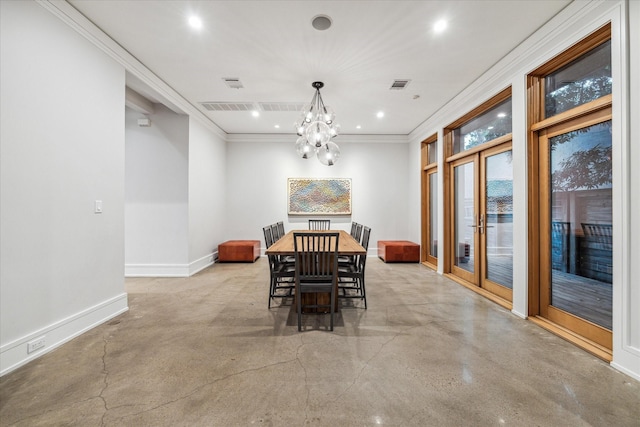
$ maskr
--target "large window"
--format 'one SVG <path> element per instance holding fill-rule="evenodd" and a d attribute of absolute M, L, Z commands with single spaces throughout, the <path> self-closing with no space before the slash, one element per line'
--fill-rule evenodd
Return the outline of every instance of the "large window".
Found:
<path fill-rule="evenodd" d="M 445 223 L 445 234 L 449 238 L 446 253 L 445 272 L 450 274 L 452 278 L 503 305 L 511 308 L 513 280 L 513 171 L 511 145 L 512 114 L 511 107 L 511 90 L 507 89 L 450 125 L 445 130 L 447 180 L 446 184 Z"/>
<path fill-rule="evenodd" d="M 530 314 L 539 316 L 544 325 L 558 334 L 567 329 L 582 338 L 575 341 L 602 358 L 610 359 L 612 344 L 612 264 L 614 245 L 612 234 L 612 137 L 610 28 L 607 26 L 551 61 L 529 76 L 529 103 L 532 109 L 530 120 L 530 180 L 531 184 L 530 211 Z"/>
<path fill-rule="evenodd" d="M 438 172 L 437 160 L 438 146 L 437 135 L 434 135 L 422 142 L 421 162 L 422 166 L 422 232 L 422 255 L 421 260 L 427 265 L 433 268 L 437 267 L 438 259 L 438 242 L 437 238 L 438 222 L 438 194 L 437 190 Z"/>

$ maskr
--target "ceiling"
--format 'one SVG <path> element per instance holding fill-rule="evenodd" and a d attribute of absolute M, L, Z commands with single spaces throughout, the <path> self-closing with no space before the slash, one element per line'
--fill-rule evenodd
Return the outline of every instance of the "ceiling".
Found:
<path fill-rule="evenodd" d="M 317 80 L 326 84 L 321 91 L 325 104 L 333 107 L 344 134 L 407 135 L 567 5 L 571 0 L 327 1 L 156 1 L 152 0 L 104 1 L 68 0 L 73 6 L 227 133 L 294 134 L 293 125 L 300 113 L 293 111 L 265 111 L 262 102 L 286 109 L 288 104 L 309 104 L 314 92 L 311 83 Z M 260 113 L 257 118 L 250 111 L 208 111 L 202 102 L 248 103 Z M 127 85 L 155 102 L 154 93 L 139 80 L 128 76 Z M 316 15 L 328 15 L 332 22 L 331 27 L 320 32 L 310 24 Z M 189 26 L 188 17 L 198 15 L 203 23 L 199 31 Z M 229 88 L 223 78 L 238 78 L 244 88 Z M 403 90 L 390 90 L 394 80 L 411 80 Z M 432 25 L 444 18 L 449 26 L 438 34 Z M 381 119 L 376 116 L 379 111 L 385 114 Z"/>

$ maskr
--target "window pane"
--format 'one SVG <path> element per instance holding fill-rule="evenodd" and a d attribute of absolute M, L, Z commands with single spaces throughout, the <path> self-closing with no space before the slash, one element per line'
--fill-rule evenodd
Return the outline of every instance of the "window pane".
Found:
<path fill-rule="evenodd" d="M 608 41 L 545 78 L 545 117 L 550 117 L 602 97 L 611 93 L 612 86 L 611 67 L 611 43 Z"/>
<path fill-rule="evenodd" d="M 552 271 L 551 278 L 551 305 L 608 329 L 612 328 L 612 209 L 611 122 L 609 121 L 550 138 L 551 190 L 551 246 L 550 251 Z"/>
<path fill-rule="evenodd" d="M 475 209 L 475 180 L 474 163 L 472 162 L 458 166 L 454 168 L 454 196 L 455 202 L 454 209 L 455 221 L 454 225 L 455 229 L 455 239 L 454 243 L 455 257 L 454 264 L 459 267 L 469 272 L 474 273 L 474 261 L 475 235 L 476 223 L 475 218 L 476 214 Z"/>
<path fill-rule="evenodd" d="M 438 220 L 437 212 L 438 208 L 437 185 L 437 172 L 429 175 L 429 213 L 430 255 L 437 258 L 437 233 L 438 227 L 437 218 Z"/>
<path fill-rule="evenodd" d="M 506 151 L 486 158 L 486 202 L 486 222 L 485 226 L 486 244 L 486 261 L 487 269 L 485 278 L 511 289 L 513 285 L 513 178 L 512 155 L 511 151 Z"/>
<path fill-rule="evenodd" d="M 511 97 L 504 102 L 489 110 L 458 128 L 454 130 L 453 153 L 456 154 L 497 138 L 512 132 L 512 110 Z"/>
<path fill-rule="evenodd" d="M 433 142 L 428 145 L 428 160 L 429 164 L 437 162 L 437 142 Z"/>

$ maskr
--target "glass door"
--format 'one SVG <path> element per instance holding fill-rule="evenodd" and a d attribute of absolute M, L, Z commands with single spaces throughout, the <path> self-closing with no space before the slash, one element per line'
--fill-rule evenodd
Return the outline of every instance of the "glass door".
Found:
<path fill-rule="evenodd" d="M 480 286 L 508 301 L 512 301 L 513 273 L 513 174 L 511 144 L 507 143 L 482 152 L 481 157 L 482 170 L 481 177 L 481 204 L 479 236 L 481 240 L 482 255 L 482 272 Z"/>
<path fill-rule="evenodd" d="M 478 251 L 478 233 L 479 203 L 477 155 L 472 155 L 451 163 L 452 171 L 453 216 L 452 233 L 452 273 L 473 284 L 479 284 L 478 268 L 479 264 L 476 255 Z"/>
<path fill-rule="evenodd" d="M 470 283 L 486 290 L 507 301 L 512 301 L 513 263 L 513 231 L 512 227 L 513 207 L 513 176 L 511 150 L 511 142 L 507 142 L 460 159 L 451 163 L 453 205 L 452 240 L 452 273 Z"/>
<path fill-rule="evenodd" d="M 594 114 L 592 120 L 581 126 L 571 122 L 553 127 L 541 134 L 540 141 L 540 177 L 544 179 L 544 185 L 541 189 L 540 246 L 541 271 L 540 302 L 540 315 L 581 335 L 607 348 L 612 347 L 612 211 L 611 122 L 606 115 Z"/>

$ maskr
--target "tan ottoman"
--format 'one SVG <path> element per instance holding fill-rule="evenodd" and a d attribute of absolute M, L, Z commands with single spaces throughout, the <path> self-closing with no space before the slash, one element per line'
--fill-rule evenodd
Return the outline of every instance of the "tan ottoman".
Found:
<path fill-rule="evenodd" d="M 420 252 L 420 246 L 417 244 L 409 241 L 387 240 L 380 240 L 378 243 L 378 256 L 385 262 L 419 262 Z"/>
<path fill-rule="evenodd" d="M 218 245 L 218 262 L 255 262 L 260 255 L 260 240 L 230 240 Z"/>

